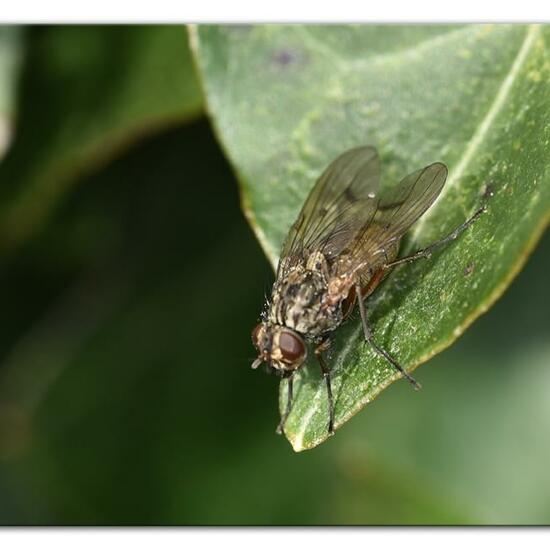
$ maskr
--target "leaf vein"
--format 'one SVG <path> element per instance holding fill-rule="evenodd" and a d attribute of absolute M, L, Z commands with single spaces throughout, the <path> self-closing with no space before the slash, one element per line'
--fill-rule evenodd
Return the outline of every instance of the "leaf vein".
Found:
<path fill-rule="evenodd" d="M 462 177 L 485 138 L 491 129 L 495 120 L 505 104 L 514 83 L 539 33 L 539 24 L 530 26 L 515 58 L 494 99 L 485 116 L 477 127 L 466 147 L 456 167 L 451 173 L 442 191 L 432 207 L 420 220 L 413 231 L 413 239 L 417 241 L 427 221 L 433 214 L 436 205 Z"/>

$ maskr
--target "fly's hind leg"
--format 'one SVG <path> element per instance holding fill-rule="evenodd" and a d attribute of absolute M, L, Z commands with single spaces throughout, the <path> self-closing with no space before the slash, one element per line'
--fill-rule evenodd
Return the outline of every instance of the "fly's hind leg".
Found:
<path fill-rule="evenodd" d="M 334 435 L 334 404 L 331 383 L 330 370 L 326 364 L 322 354 L 329 348 L 330 344 L 328 339 L 321 342 L 315 349 L 315 354 L 320 365 L 323 376 L 326 384 L 328 401 L 329 411 L 329 416 L 328 431 L 329 435 Z"/>
<path fill-rule="evenodd" d="M 362 323 L 365 340 L 369 343 L 378 354 L 383 357 L 410 382 L 413 387 L 417 390 L 421 388 L 421 386 L 388 352 L 379 346 L 374 340 L 373 334 L 368 322 L 365 305 L 362 296 L 360 283 L 356 282 L 356 291 L 358 299 L 358 304 L 360 312 Z"/>
<path fill-rule="evenodd" d="M 474 223 L 487 209 L 486 205 L 483 205 L 468 219 L 446 236 L 427 247 L 407 256 L 388 263 L 387 262 L 383 269 L 390 269 L 398 265 L 410 263 L 422 258 L 429 258 L 435 250 L 444 246 L 458 238 L 458 236 Z"/>
<path fill-rule="evenodd" d="M 278 426 L 276 430 L 276 434 L 284 434 L 284 425 L 290 413 L 292 407 L 293 393 L 293 381 L 294 371 L 284 376 L 288 379 L 287 386 L 287 401 L 285 411 L 281 418 Z"/>

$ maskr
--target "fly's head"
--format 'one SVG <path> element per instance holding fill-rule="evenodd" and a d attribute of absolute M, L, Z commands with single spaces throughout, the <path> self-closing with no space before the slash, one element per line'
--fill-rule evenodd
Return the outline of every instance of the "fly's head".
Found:
<path fill-rule="evenodd" d="M 307 347 L 305 342 L 299 334 L 290 328 L 273 323 L 269 321 L 263 321 L 256 326 L 252 332 L 252 341 L 259 354 L 257 358 L 252 364 L 252 368 L 255 369 L 263 362 L 267 363 L 270 367 L 282 373 L 297 370 L 303 364 L 307 357 Z"/>

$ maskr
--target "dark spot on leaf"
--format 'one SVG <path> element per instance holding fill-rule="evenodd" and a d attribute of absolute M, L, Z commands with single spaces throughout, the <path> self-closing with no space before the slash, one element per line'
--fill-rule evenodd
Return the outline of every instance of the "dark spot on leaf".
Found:
<path fill-rule="evenodd" d="M 278 51 L 274 53 L 273 59 L 276 65 L 280 67 L 286 67 L 293 64 L 297 61 L 298 57 L 296 52 L 289 49 L 283 49 Z"/>
<path fill-rule="evenodd" d="M 487 199 L 491 198 L 494 194 L 494 188 L 492 183 L 487 183 L 485 186 L 482 196 L 483 199 Z"/>
<path fill-rule="evenodd" d="M 475 264 L 476 263 L 472 262 L 465 267 L 463 272 L 465 277 L 466 277 L 472 274 L 475 269 Z"/>

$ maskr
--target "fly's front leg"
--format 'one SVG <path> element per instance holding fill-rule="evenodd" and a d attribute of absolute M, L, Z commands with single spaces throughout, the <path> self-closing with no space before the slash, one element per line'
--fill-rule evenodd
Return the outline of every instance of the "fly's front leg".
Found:
<path fill-rule="evenodd" d="M 331 385 L 330 370 L 326 364 L 322 355 L 330 346 L 330 341 L 327 339 L 320 343 L 315 350 L 315 354 L 320 365 L 322 373 L 326 383 L 329 411 L 329 416 L 328 431 L 329 435 L 334 435 L 334 405 Z"/>
<path fill-rule="evenodd" d="M 276 430 L 276 434 L 284 434 L 284 425 L 290 413 L 292 407 L 293 391 L 293 382 L 294 370 L 291 373 L 285 376 L 288 380 L 287 385 L 287 401 L 285 411 L 281 418 L 278 426 Z"/>
<path fill-rule="evenodd" d="M 486 205 L 483 205 L 468 219 L 449 234 L 431 245 L 410 255 L 388 263 L 383 267 L 386 269 L 390 269 L 398 265 L 412 262 L 422 258 L 429 258 L 434 251 L 439 248 L 442 247 L 456 239 L 459 235 L 474 223 L 480 215 L 487 211 Z"/>
<path fill-rule="evenodd" d="M 418 390 L 421 386 L 387 351 L 377 345 L 374 339 L 367 317 L 366 310 L 362 296 L 360 283 L 358 281 L 355 286 L 358 299 L 358 304 L 360 312 L 362 323 L 365 340 L 369 343 L 378 354 L 383 357 L 397 370 L 412 384 L 414 388 Z"/>

